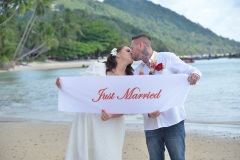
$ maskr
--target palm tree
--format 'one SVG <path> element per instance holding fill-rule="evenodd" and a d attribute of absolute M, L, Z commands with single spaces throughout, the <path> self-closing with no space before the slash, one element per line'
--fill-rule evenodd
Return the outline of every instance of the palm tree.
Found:
<path fill-rule="evenodd" d="M 0 57 L 4 56 L 6 57 L 10 57 L 13 52 L 14 54 L 15 46 L 15 39 L 13 38 L 14 39 L 10 38 L 13 37 L 14 33 L 7 24 L 17 13 L 20 13 L 20 15 L 23 15 L 25 12 L 27 8 L 31 8 L 31 5 L 33 0 L 3 0 L 1 1 L 0 2 L 0 47 L 1 53 Z"/>
<path fill-rule="evenodd" d="M 31 46 L 31 50 L 30 51 L 19 56 L 16 60 L 17 61 L 37 51 L 38 53 L 38 54 L 31 57 L 31 58 L 35 58 L 39 56 L 47 50 L 49 49 L 58 47 L 58 41 L 55 37 L 54 31 L 53 27 L 49 24 L 45 22 L 38 22 L 37 25 L 32 28 L 33 32 L 29 37 L 28 42 L 29 43 L 28 46 Z"/>
<path fill-rule="evenodd" d="M 29 35 L 34 23 L 39 16 L 43 16 L 45 13 L 45 8 L 47 8 L 49 9 L 51 4 L 51 0 L 38 0 L 34 2 L 33 7 L 33 12 L 29 21 L 28 22 L 21 39 L 19 43 L 12 59 L 12 61 L 16 61 L 20 59 L 19 58 L 20 57 L 22 58 L 26 56 L 29 54 L 26 54 L 20 55 L 25 44 L 29 36 Z M 45 45 L 39 45 L 42 47 Z M 20 56 L 19 57 L 17 58 L 18 55 Z"/>
<path fill-rule="evenodd" d="M 2 0 L 0 3 L 0 27 L 5 26 L 7 22 L 11 20 L 17 13 L 20 13 L 20 15 L 24 15 L 25 12 L 27 8 L 31 8 L 33 0 Z"/>
<path fill-rule="evenodd" d="M 14 31 L 10 28 L 6 27 L 1 29 L 0 30 L 1 34 L 0 39 L 1 37 L 0 42 L 0 57 L 4 57 L 3 56 L 7 57 L 12 56 L 10 55 L 14 52 L 15 46 L 15 38 Z M 2 39 L 4 40 L 1 40 Z"/>

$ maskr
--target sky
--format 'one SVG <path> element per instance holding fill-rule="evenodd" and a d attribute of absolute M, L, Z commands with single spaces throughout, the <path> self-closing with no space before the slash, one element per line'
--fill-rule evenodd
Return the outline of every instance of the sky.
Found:
<path fill-rule="evenodd" d="M 207 28 L 214 32 L 216 34 L 223 37 L 235 40 L 236 41 L 240 42 L 240 0 L 149 0 L 156 4 L 159 4 L 164 7 L 176 12 L 177 13 L 184 16 L 191 21 L 199 24 L 205 28 Z M 100 0 L 98 1 L 102 1 L 104 0 Z"/>
<path fill-rule="evenodd" d="M 235 40 L 239 42 L 240 42 L 240 0 L 149 0 L 156 4 L 159 4 L 164 7 L 176 12 L 177 13 L 184 16 L 193 22 L 198 23 L 205 28 L 209 29 L 218 35 L 220 35 L 223 37 Z"/>

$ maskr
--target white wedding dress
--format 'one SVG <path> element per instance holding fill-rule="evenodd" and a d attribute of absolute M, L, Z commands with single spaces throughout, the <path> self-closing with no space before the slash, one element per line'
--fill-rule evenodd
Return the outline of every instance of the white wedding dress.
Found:
<path fill-rule="evenodd" d="M 66 152 L 65 156 L 65 160 L 122 160 L 122 150 L 124 141 L 125 131 L 125 121 L 124 116 L 107 120 L 108 121 L 101 121 L 101 114 L 89 113 L 77 113 L 72 125 L 70 133 Z M 106 76 L 106 69 L 105 64 L 96 62 L 88 68 L 86 72 L 82 75 L 84 76 L 89 75 L 93 75 Z"/>

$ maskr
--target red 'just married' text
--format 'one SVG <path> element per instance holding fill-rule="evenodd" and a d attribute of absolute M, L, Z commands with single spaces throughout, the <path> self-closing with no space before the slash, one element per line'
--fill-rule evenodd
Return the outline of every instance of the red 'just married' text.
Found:
<path fill-rule="evenodd" d="M 141 91 L 139 87 L 134 87 L 136 88 L 128 88 L 123 96 L 117 96 L 116 95 L 115 92 L 110 93 L 106 93 L 107 88 L 101 89 L 98 91 L 98 98 L 96 99 L 92 99 L 93 102 L 97 102 L 101 100 L 107 100 L 114 99 L 115 97 L 115 95 L 117 99 L 156 99 L 160 98 L 160 95 L 162 91 L 162 89 L 161 89 L 156 93 L 149 92 L 147 93 L 141 93 Z"/>

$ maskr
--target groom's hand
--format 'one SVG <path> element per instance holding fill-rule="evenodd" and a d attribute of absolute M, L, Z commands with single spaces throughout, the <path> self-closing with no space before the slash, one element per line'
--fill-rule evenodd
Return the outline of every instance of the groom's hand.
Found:
<path fill-rule="evenodd" d="M 149 113 L 148 116 L 150 118 L 155 118 L 159 116 L 160 115 L 160 111 L 154 111 L 156 112 Z"/>
<path fill-rule="evenodd" d="M 191 85 L 195 85 L 200 78 L 200 76 L 198 74 L 194 73 L 193 73 L 188 76 L 188 80 L 190 84 Z"/>

